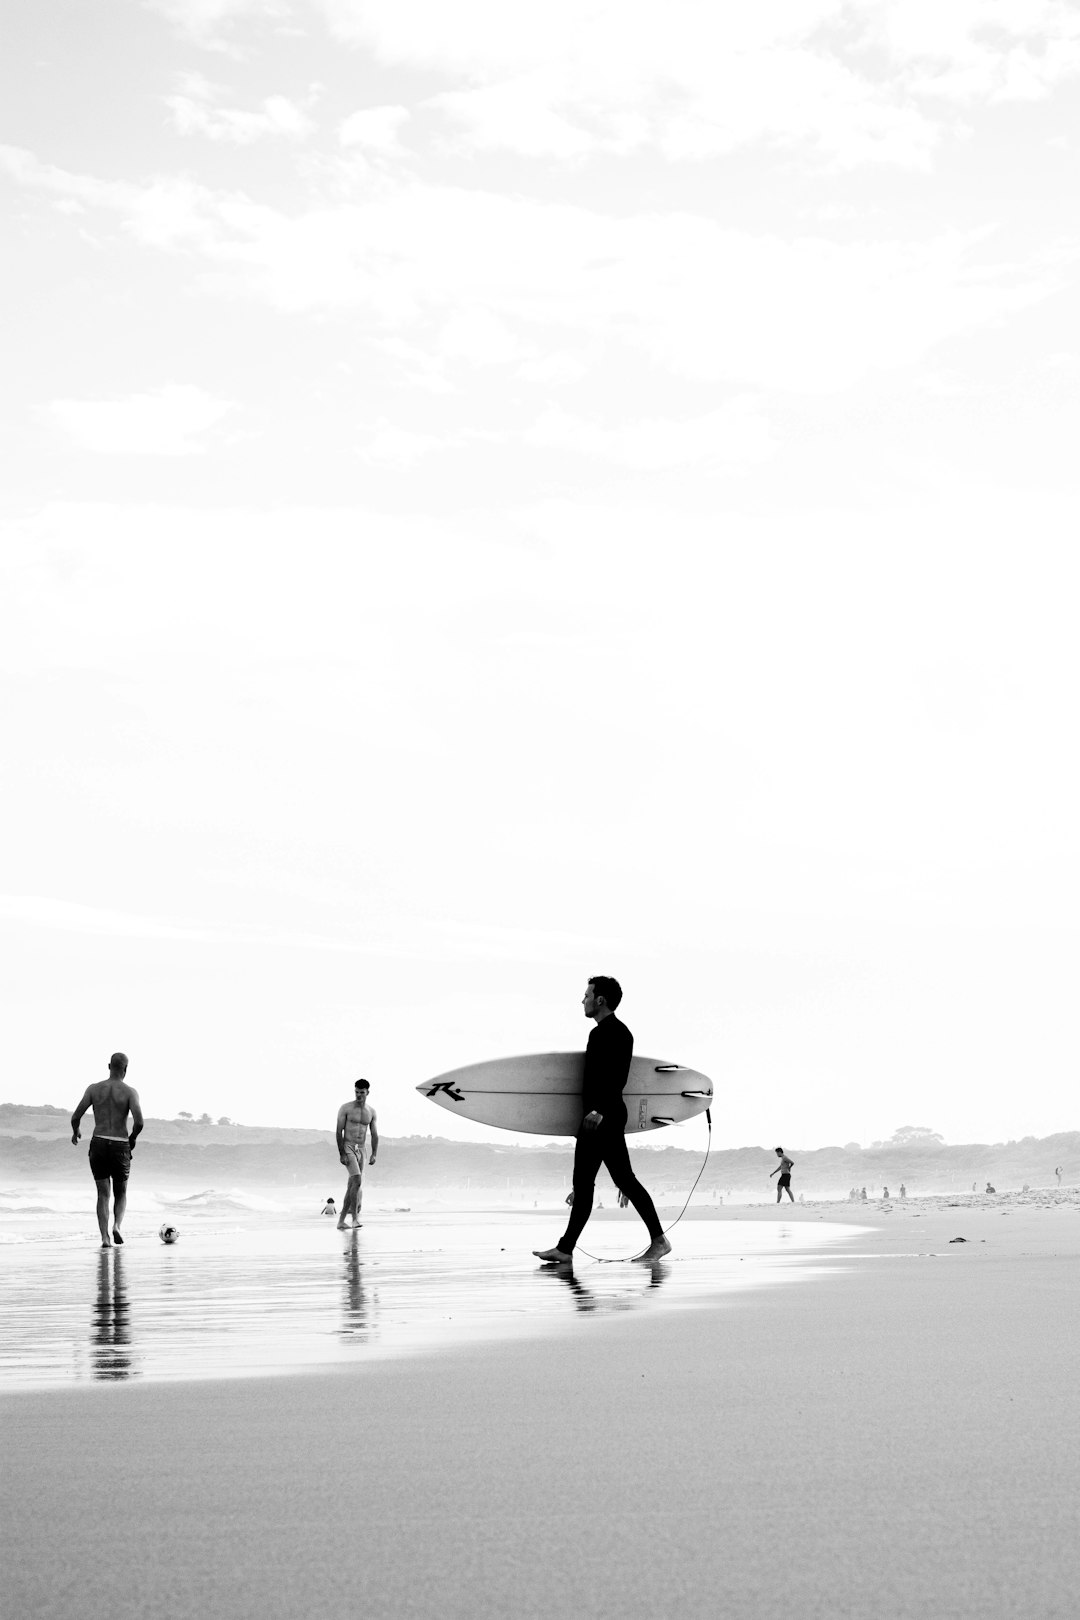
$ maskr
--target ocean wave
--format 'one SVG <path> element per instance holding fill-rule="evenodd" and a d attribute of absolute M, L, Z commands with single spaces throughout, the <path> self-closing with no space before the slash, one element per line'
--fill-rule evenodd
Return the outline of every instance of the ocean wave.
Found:
<path fill-rule="evenodd" d="M 92 1182 L 78 1187 L 69 1185 L 62 1188 L 30 1187 L 19 1193 L 0 1192 L 0 1215 L 21 1216 L 40 1215 L 83 1216 L 88 1208 L 93 1211 L 95 1196 Z M 156 1195 L 142 1192 L 128 1198 L 128 1214 L 154 1214 L 161 1206 Z"/>
<path fill-rule="evenodd" d="M 212 1212 L 245 1211 L 257 1213 L 286 1213 L 289 1206 L 237 1189 L 220 1190 L 208 1189 L 180 1199 L 161 1200 L 162 1205 L 173 1210 L 194 1212 L 203 1211 Z"/>

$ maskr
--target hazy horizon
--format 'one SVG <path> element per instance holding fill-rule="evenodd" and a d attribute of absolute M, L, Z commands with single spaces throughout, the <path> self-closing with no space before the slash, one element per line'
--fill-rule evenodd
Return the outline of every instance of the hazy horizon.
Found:
<path fill-rule="evenodd" d="M 1080 1133 L 1080 1125 L 1040 1134 L 1005 1137 L 994 1141 L 948 1141 L 926 1126 L 901 1137 L 900 1129 L 888 1139 L 860 1143 L 850 1138 L 819 1143 L 788 1140 L 786 1145 L 797 1151 L 814 1153 L 830 1149 L 865 1152 L 939 1146 L 943 1148 L 1004 1147 Z M 683 1126 L 633 1134 L 629 1140 L 633 1150 L 674 1148 L 698 1155 L 709 1145 L 710 1153 L 755 1150 L 772 1152 L 775 1144 L 762 1142 L 735 1142 L 725 1139 L 715 1122 L 710 1140 L 703 1115 Z M 439 1131 L 396 1133 L 384 1127 L 382 1134 L 386 1141 L 444 1143 L 451 1146 L 485 1146 L 541 1149 L 558 1146 L 570 1153 L 574 1139 L 515 1133 L 477 1126 L 478 1136 L 449 1135 Z M 333 1126 L 315 1127 L 298 1122 L 286 1123 L 153 1116 L 146 1114 L 147 1140 L 152 1140 L 154 1125 L 215 1134 L 232 1130 L 309 1132 L 321 1129 L 326 1136 L 333 1136 Z M 24 1104 L 0 1098 L 0 1112 L 9 1108 L 54 1108 L 58 1128 L 67 1110 L 56 1104 Z M 92 1132 L 92 1114 L 83 1121 L 83 1144 Z M 0 1137 L 6 1125 L 16 1121 L 0 1119 Z M 58 1136 L 66 1133 L 59 1127 Z"/>

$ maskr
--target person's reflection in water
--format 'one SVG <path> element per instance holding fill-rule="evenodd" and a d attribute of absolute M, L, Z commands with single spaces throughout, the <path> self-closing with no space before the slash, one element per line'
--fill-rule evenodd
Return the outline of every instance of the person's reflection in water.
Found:
<path fill-rule="evenodd" d="M 131 1349 L 131 1322 L 124 1266 L 125 1258 L 116 1248 L 99 1251 L 97 1290 L 92 1312 L 90 1357 L 92 1378 L 114 1381 L 132 1377 L 138 1370 Z"/>
<path fill-rule="evenodd" d="M 537 1272 L 538 1276 L 555 1278 L 565 1283 L 570 1289 L 573 1296 L 573 1302 L 576 1309 L 583 1312 L 595 1312 L 599 1307 L 599 1303 L 595 1295 L 579 1281 L 575 1275 L 572 1263 L 567 1262 L 546 1268 Z"/>
<path fill-rule="evenodd" d="M 366 1343 L 374 1334 L 377 1297 L 365 1292 L 361 1261 L 356 1242 L 347 1244 L 343 1255 L 345 1267 L 342 1306 L 342 1326 L 339 1331 L 342 1338 Z"/>
<path fill-rule="evenodd" d="M 580 1282 L 571 1263 L 563 1263 L 538 1272 L 538 1276 L 551 1276 L 565 1283 L 573 1294 L 575 1308 L 583 1312 L 599 1312 L 632 1309 L 640 1302 L 642 1296 L 639 1291 L 641 1278 L 640 1263 L 632 1278 L 628 1280 L 628 1291 L 614 1297 L 601 1297 Z M 670 1274 L 670 1268 L 658 1260 L 648 1264 L 648 1290 L 658 1289 Z"/>

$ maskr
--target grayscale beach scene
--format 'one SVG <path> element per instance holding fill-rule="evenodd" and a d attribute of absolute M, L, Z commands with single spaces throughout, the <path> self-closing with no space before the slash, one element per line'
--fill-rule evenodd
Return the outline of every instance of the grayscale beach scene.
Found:
<path fill-rule="evenodd" d="M 1080 1029 L 1080 551 L 1080 4 L 1058 0 L 14 0 L 0 53 L 3 357 L 0 373 L 0 1612 L 5 1620 L 1008 1620 L 1078 1620 Z"/>

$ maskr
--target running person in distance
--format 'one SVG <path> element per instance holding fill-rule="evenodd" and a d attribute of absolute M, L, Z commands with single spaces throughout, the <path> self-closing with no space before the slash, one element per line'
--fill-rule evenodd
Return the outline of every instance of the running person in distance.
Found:
<path fill-rule="evenodd" d="M 790 1201 L 794 1203 L 790 1182 L 790 1174 L 793 1167 L 793 1160 L 785 1154 L 784 1148 L 777 1146 L 775 1151 L 780 1161 L 776 1168 L 770 1173 L 770 1179 L 779 1172 L 779 1179 L 777 1185 L 777 1203 L 781 1203 L 783 1191 L 787 1191 Z"/>
<path fill-rule="evenodd" d="M 353 1100 L 342 1105 L 338 1112 L 336 1124 L 336 1139 L 340 1160 L 348 1171 L 348 1182 L 337 1226 L 338 1231 L 346 1229 L 346 1220 L 351 1215 L 354 1227 L 360 1226 L 359 1217 L 362 1196 L 362 1179 L 366 1143 L 369 1131 L 371 1147 L 368 1162 L 374 1168 L 378 1147 L 377 1113 L 368 1103 L 370 1084 L 365 1078 L 355 1081 Z"/>
<path fill-rule="evenodd" d="M 120 1051 L 110 1057 L 108 1079 L 89 1085 L 71 1118 L 72 1145 L 77 1145 L 81 1136 L 80 1123 L 88 1107 L 93 1109 L 95 1125 L 89 1147 L 89 1165 L 97 1187 L 96 1213 L 103 1249 L 124 1244 L 121 1227 L 126 1208 L 127 1183 L 130 1170 L 131 1154 L 144 1123 L 138 1093 L 126 1081 L 128 1057 Z M 110 1239 L 110 1191 L 112 1195 L 112 1235 Z M 127 1123 L 129 1113 L 133 1123 L 129 1134 Z"/>
<path fill-rule="evenodd" d="M 633 1035 L 614 1013 L 623 995 L 617 980 L 606 976 L 590 977 L 582 1003 L 585 1016 L 596 1023 L 586 1046 L 582 1092 L 583 1118 L 576 1138 L 572 1200 L 567 1228 L 553 1248 L 533 1251 L 544 1263 L 568 1263 L 592 1210 L 596 1177 L 602 1164 L 606 1166 L 621 1195 L 630 1202 L 647 1226 L 650 1244 L 635 1260 L 656 1261 L 671 1251 L 650 1195 L 634 1174 L 625 1143 L 626 1110 L 623 1094 L 633 1053 Z"/>

